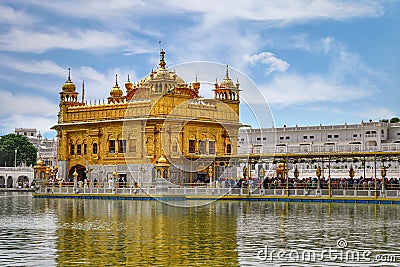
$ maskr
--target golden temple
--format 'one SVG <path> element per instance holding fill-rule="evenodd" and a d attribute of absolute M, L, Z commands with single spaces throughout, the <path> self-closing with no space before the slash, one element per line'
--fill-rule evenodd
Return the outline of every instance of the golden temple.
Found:
<path fill-rule="evenodd" d="M 232 155 L 237 153 L 237 137 L 239 126 L 239 83 L 234 84 L 229 77 L 228 66 L 223 80 L 214 84 L 214 98 L 208 99 L 200 96 L 200 82 L 187 83 L 173 71 L 168 70 L 165 60 L 165 52 L 161 49 L 159 65 L 156 70 L 151 71 L 149 75 L 137 83 L 131 83 L 129 75 L 124 90 L 119 86 L 117 77 L 106 100 L 92 103 L 84 102 L 84 86 L 82 90 L 82 101 L 78 99 L 78 93 L 69 71 L 67 80 L 62 87 L 59 106 L 58 123 L 52 128 L 57 131 L 58 143 L 58 174 L 61 179 L 70 180 L 75 170 L 81 180 L 86 178 L 99 181 L 107 181 L 115 170 L 127 183 L 140 182 L 152 182 L 155 176 L 167 178 L 179 183 L 185 183 L 207 178 L 210 166 L 215 166 L 214 157 Z M 208 158 L 204 162 L 199 160 L 203 157 Z M 197 164 L 193 164 L 193 158 L 197 159 Z M 157 166 L 162 171 L 157 174 Z"/>

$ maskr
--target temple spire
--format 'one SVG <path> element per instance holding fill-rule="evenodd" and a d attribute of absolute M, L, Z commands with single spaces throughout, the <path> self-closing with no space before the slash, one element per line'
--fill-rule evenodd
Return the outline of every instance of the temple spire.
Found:
<path fill-rule="evenodd" d="M 227 80 L 231 79 L 229 77 L 228 65 L 226 65 L 226 72 L 225 79 Z"/>
<path fill-rule="evenodd" d="M 68 80 L 66 80 L 70 82 L 71 81 L 70 74 L 70 68 L 68 68 Z"/>
<path fill-rule="evenodd" d="M 115 78 L 115 87 L 118 87 L 118 76 L 116 73 Z"/>
<path fill-rule="evenodd" d="M 161 50 L 160 55 L 160 61 L 159 65 L 161 69 L 165 69 L 166 64 L 164 60 L 165 53 L 164 50 Z"/>
<path fill-rule="evenodd" d="M 84 103 L 85 92 L 84 85 L 84 79 L 82 82 L 82 103 Z"/>

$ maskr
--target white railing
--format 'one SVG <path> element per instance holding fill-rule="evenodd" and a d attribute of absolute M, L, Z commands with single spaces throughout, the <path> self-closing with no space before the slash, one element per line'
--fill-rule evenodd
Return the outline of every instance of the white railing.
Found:
<path fill-rule="evenodd" d="M 369 189 L 365 190 L 343 189 L 332 189 L 329 194 L 329 189 L 270 189 L 248 188 L 221 188 L 199 187 L 185 187 L 181 188 L 175 187 L 164 189 L 154 187 L 144 188 L 98 188 L 94 187 L 88 188 L 78 188 L 68 187 L 47 186 L 38 188 L 37 193 L 42 194 L 86 194 L 91 197 L 95 198 L 98 195 L 107 194 L 121 197 L 126 196 L 148 197 L 151 198 L 166 197 L 171 196 L 184 198 L 188 196 L 192 197 L 201 196 L 219 197 L 226 196 L 247 196 L 251 197 L 270 196 L 275 196 L 279 197 L 290 196 L 327 197 L 327 196 L 340 197 L 359 197 L 366 198 L 383 197 L 400 198 L 400 190 L 379 190 Z"/>

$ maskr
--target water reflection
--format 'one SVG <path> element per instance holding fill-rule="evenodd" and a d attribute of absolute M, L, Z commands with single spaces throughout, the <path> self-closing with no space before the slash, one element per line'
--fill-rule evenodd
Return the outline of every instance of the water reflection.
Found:
<path fill-rule="evenodd" d="M 181 208 L 166 205 L 156 201 L 123 201 L 81 200 L 71 199 L 69 200 L 47 200 L 53 208 L 58 210 L 58 228 L 56 232 L 58 239 L 57 244 L 58 256 L 57 261 L 60 265 L 83 264 L 122 266 L 120 265 L 135 266 L 185 266 L 195 264 L 210 266 L 238 266 L 236 247 L 236 229 L 234 204 L 220 205 L 211 205 L 200 207 Z"/>
<path fill-rule="evenodd" d="M 337 248 L 337 240 L 344 239 L 347 245 L 342 251 L 351 249 L 370 250 L 373 256 L 380 253 L 395 253 L 400 255 L 398 244 L 400 240 L 400 206 L 388 205 L 301 203 L 243 202 L 237 201 L 217 201 L 209 205 L 183 208 L 164 204 L 157 201 L 125 201 L 62 199 L 32 199 L 30 195 L 2 194 L 0 200 L 0 263 L 9 266 L 183 266 L 307 266 L 311 264 L 317 266 L 359 266 L 363 263 L 355 262 L 318 260 L 301 262 L 297 261 L 288 262 L 284 259 L 278 258 L 269 259 L 261 257 L 264 249 L 290 251 L 320 251 L 324 248 Z M 386 266 L 396 266 L 396 263 L 385 263 Z M 370 266 L 372 262 L 364 262 L 364 266 Z"/>
<path fill-rule="evenodd" d="M 364 205 L 324 203 L 250 203 L 242 202 L 242 211 L 238 218 L 237 241 L 240 248 L 238 257 L 241 264 L 247 266 L 262 266 L 268 263 L 268 266 L 281 266 L 281 264 L 287 264 L 291 266 L 308 266 L 313 263 L 319 266 L 370 266 L 377 255 L 390 253 L 397 254 L 397 262 L 387 262 L 384 266 L 398 266 L 400 261 L 400 252 L 398 245 L 400 238 L 399 228 L 400 224 L 400 207 L 388 205 Z M 265 259 L 257 255 L 262 255 L 267 246 L 269 253 L 282 251 L 286 253 L 292 252 L 292 256 L 305 251 L 320 253 L 320 257 L 313 260 L 308 260 L 301 262 L 296 257 L 270 258 Z M 354 258 L 341 258 L 335 257 L 329 258 L 327 254 L 321 256 L 323 249 L 337 250 L 337 255 L 341 253 L 360 253 L 366 251 L 371 253 L 369 259 L 363 260 Z M 341 239 L 346 240 L 346 247 L 340 249 L 337 242 Z"/>

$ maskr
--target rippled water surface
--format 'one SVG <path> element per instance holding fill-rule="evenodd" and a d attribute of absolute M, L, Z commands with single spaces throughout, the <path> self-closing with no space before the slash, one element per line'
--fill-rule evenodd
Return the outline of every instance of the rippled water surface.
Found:
<path fill-rule="evenodd" d="M 400 206 L 388 205 L 306 203 L 244 202 L 234 201 L 218 201 L 207 205 L 195 207 L 178 207 L 155 201 L 131 201 L 60 199 L 34 199 L 28 194 L 9 193 L 0 195 L 0 266 L 7 266 L 363 266 L 400 266 Z"/>

